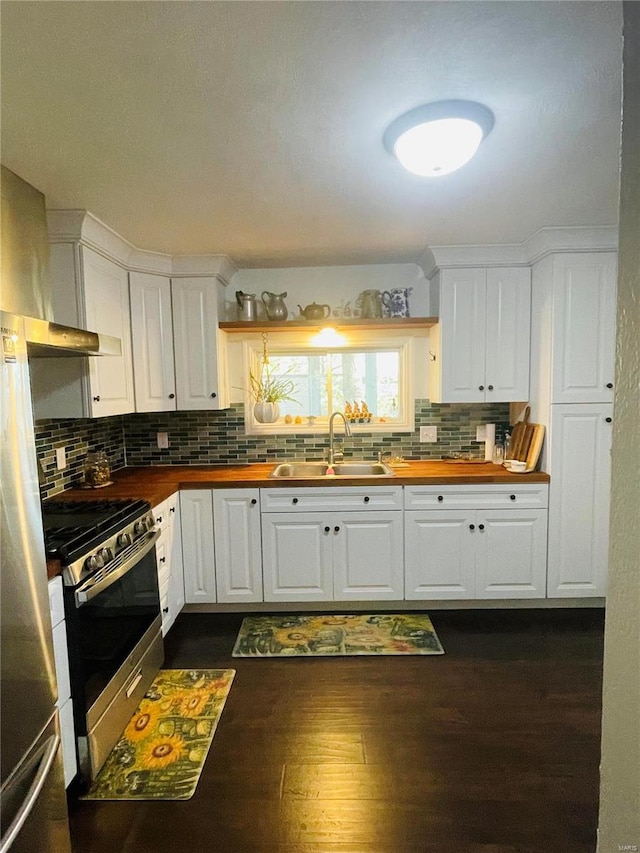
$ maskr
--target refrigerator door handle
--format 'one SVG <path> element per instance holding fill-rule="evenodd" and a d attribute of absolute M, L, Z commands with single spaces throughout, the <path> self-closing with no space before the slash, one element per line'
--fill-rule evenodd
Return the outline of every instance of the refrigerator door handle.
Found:
<path fill-rule="evenodd" d="M 51 770 L 61 739 L 57 733 L 50 736 L 44 744 L 36 773 L 25 797 L 9 827 L 0 841 L 0 853 L 7 853 L 12 845 L 34 806 Z M 12 784 L 9 779 L 4 791 Z"/>

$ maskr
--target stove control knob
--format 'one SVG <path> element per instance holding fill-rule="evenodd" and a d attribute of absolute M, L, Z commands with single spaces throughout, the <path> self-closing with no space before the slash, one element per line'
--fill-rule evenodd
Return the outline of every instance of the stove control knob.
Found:
<path fill-rule="evenodd" d="M 101 568 L 104 566 L 104 562 L 101 556 L 99 554 L 88 557 L 85 561 L 84 566 L 88 571 L 93 571 Z"/>
<path fill-rule="evenodd" d="M 111 548 L 101 548 L 98 553 L 98 557 L 102 559 L 104 565 L 108 564 L 113 558 L 113 552 Z"/>
<path fill-rule="evenodd" d="M 142 519 L 135 523 L 134 530 L 134 535 L 138 538 L 144 535 L 147 531 L 147 523 L 146 519 Z"/>
<path fill-rule="evenodd" d="M 132 541 L 131 537 L 129 533 L 120 533 L 117 538 L 117 546 L 120 548 L 124 548 L 130 545 Z"/>

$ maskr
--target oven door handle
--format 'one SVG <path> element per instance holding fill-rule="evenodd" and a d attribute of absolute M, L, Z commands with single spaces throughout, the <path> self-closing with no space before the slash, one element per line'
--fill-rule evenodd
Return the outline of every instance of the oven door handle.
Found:
<path fill-rule="evenodd" d="M 77 589 L 75 594 L 76 602 L 76 607 L 80 607 L 98 595 L 130 571 L 155 545 L 156 541 L 160 536 L 160 530 L 155 529 L 146 533 L 144 543 L 129 557 L 119 566 L 107 574 L 97 579 L 90 579 L 82 586 Z"/>

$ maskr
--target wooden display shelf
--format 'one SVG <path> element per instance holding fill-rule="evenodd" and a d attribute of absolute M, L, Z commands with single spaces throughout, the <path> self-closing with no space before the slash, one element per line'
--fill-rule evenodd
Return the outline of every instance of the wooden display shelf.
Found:
<path fill-rule="evenodd" d="M 423 328 L 429 328 L 438 323 L 438 317 L 384 318 L 379 319 L 357 318 L 331 318 L 321 321 L 292 320 L 280 321 L 241 321 L 219 322 L 219 328 L 229 333 L 275 331 L 273 332 L 304 329 L 311 331 L 318 330 L 329 326 L 338 330 L 373 330 Z"/>

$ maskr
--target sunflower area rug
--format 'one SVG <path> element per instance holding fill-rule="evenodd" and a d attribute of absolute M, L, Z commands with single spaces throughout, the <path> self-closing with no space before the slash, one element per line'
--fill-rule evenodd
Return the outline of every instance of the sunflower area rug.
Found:
<path fill-rule="evenodd" d="M 445 654 L 427 614 L 402 613 L 395 614 L 250 616 L 244 619 L 233 651 L 233 657 L 347 656 L 354 655 L 438 655 Z"/>
<path fill-rule="evenodd" d="M 83 799 L 94 800 L 185 800 L 191 798 L 195 790 L 220 717 L 235 674 L 235 670 L 160 670 L 95 780 L 90 791 Z"/>

